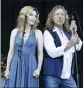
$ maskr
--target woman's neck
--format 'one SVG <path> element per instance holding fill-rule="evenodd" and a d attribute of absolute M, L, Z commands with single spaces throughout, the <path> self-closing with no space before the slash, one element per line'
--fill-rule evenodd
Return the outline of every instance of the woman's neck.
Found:
<path fill-rule="evenodd" d="M 25 32 L 30 32 L 31 30 L 31 25 L 28 25 L 28 23 L 25 27 Z"/>

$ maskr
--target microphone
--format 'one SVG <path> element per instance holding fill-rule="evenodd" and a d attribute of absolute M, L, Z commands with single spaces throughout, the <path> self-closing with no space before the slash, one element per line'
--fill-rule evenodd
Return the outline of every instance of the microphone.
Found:
<path fill-rule="evenodd" d="M 72 28 L 72 33 L 74 36 L 76 32 L 75 28 Z M 72 14 L 71 21 L 75 21 L 74 18 L 74 16 Z"/>
<path fill-rule="evenodd" d="M 66 17 L 69 21 L 70 25 L 73 21 L 75 22 L 73 14 L 75 12 L 72 12 L 72 13 L 66 16 Z M 76 31 L 75 32 L 75 28 L 73 28 L 71 29 L 72 35 L 75 35 Z"/>
<path fill-rule="evenodd" d="M 75 25 L 74 15 L 73 17 L 72 13 L 66 16 L 68 17 L 65 17 L 69 20 L 71 24 L 74 23 Z M 71 28 L 72 35 L 75 35 L 76 32 L 75 27 L 72 26 L 72 30 Z"/>

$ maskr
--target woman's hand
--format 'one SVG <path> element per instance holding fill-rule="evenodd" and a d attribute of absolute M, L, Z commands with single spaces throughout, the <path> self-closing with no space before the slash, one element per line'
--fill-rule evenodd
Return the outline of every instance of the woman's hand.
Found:
<path fill-rule="evenodd" d="M 33 76 L 36 78 L 38 78 L 40 74 L 40 70 L 38 69 L 37 69 L 33 72 Z"/>

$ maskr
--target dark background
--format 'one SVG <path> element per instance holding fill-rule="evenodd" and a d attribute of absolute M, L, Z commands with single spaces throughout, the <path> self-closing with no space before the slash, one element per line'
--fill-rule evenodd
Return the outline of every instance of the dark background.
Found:
<path fill-rule="evenodd" d="M 77 16 L 75 13 L 73 14 L 77 23 L 78 27 L 78 33 L 82 41 L 83 39 L 82 35 L 81 33 L 82 32 L 83 34 L 83 0 L 2 0 L 1 3 L 1 53 L 2 53 L 4 57 L 6 57 L 8 52 L 9 47 L 10 35 L 11 32 L 13 28 L 14 29 L 16 25 L 16 20 L 19 12 L 21 8 L 25 6 L 25 5 L 29 5 L 33 6 L 37 8 L 40 14 L 40 22 L 39 29 L 41 29 L 43 31 L 45 25 L 46 19 L 48 14 L 54 6 L 60 4 L 58 5 L 63 5 L 68 11 L 69 14 L 73 12 L 74 11 L 76 11 L 78 14 L 79 19 L 80 23 L 81 29 L 81 32 L 80 31 L 79 29 L 80 29 L 78 21 Z M 79 53 L 78 51 L 78 66 L 80 81 L 79 79 L 80 84 L 80 88 L 83 88 L 83 47 Z"/>

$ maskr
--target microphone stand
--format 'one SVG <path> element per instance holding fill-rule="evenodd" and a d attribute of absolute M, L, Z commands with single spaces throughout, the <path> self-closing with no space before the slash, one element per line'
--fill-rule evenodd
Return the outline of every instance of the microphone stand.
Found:
<path fill-rule="evenodd" d="M 75 58 L 76 70 L 78 72 L 76 72 L 77 84 L 77 88 L 79 88 L 79 75 L 78 70 L 77 59 L 76 47 L 76 45 L 74 45 L 75 53 L 74 52 Z"/>
<path fill-rule="evenodd" d="M 75 59 L 76 69 L 77 73 L 76 71 L 77 84 L 77 88 L 79 88 L 79 76 L 78 71 L 78 67 L 77 63 L 78 65 L 77 60 L 77 56 L 76 49 L 76 45 L 74 45 L 75 53 L 74 52 Z M 73 35 L 75 35 L 76 32 L 74 28 L 73 27 L 72 34 Z M 72 15 L 72 20 L 73 22 L 74 18 Z"/>

